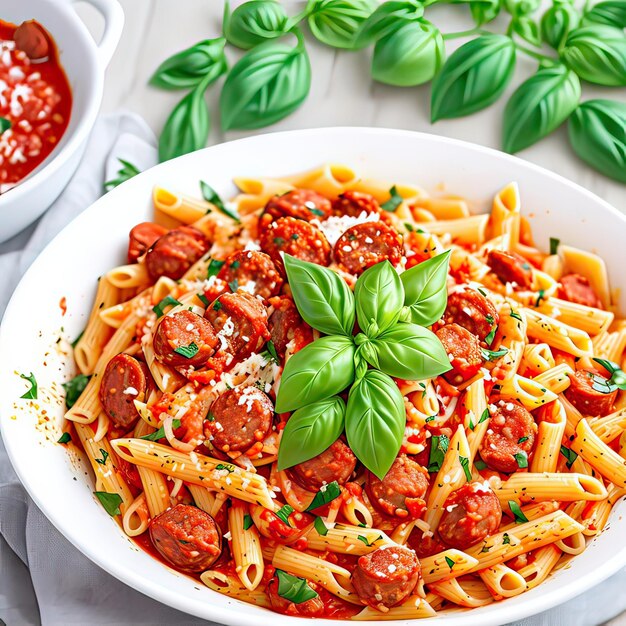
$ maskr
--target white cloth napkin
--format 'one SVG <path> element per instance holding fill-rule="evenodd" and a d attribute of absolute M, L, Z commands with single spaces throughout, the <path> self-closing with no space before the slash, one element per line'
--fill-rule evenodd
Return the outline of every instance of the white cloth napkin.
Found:
<path fill-rule="evenodd" d="M 40 624 L 51 626 L 64 624 L 129 626 L 133 625 L 196 626 L 211 623 L 187 616 L 131 589 L 96 566 L 71 545 L 50 523 L 29 498 L 12 469 L 0 439 L 0 619 L 9 626 Z M 101 117 L 95 126 L 84 158 L 76 174 L 64 192 L 37 224 L 0 247 L 0 316 L 18 280 L 44 246 L 71 220 L 101 195 L 104 181 L 114 178 L 119 166 L 118 157 L 128 160 L 143 171 L 157 162 L 154 136 L 141 118 L 128 112 Z M 516 626 L 590 626 L 600 624 L 626 609 L 626 569 L 605 583 L 559 607 L 535 617 L 518 622 Z"/>

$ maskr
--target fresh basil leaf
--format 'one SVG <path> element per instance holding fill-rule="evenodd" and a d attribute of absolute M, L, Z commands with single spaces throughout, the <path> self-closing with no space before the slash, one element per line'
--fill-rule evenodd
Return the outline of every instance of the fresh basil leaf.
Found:
<path fill-rule="evenodd" d="M 607 0 L 596 4 L 588 11 L 584 13 L 583 23 L 586 25 L 592 23 L 607 25 L 622 29 L 626 28 L 626 0 Z"/>
<path fill-rule="evenodd" d="M 306 509 L 307 512 L 312 511 L 331 502 L 341 495 L 341 489 L 337 481 L 333 481 L 333 482 L 323 485 L 314 497 L 310 505 Z"/>
<path fill-rule="evenodd" d="M 503 140 L 505 151 L 513 153 L 528 147 L 558 128 L 576 108 L 581 94 L 580 82 L 576 74 L 563 65 L 555 65 L 551 67 L 540 68 L 535 75 L 523 82 L 513 94 L 507 104 L 504 115 Z"/>
<path fill-rule="evenodd" d="M 221 37 L 215 39 L 203 40 L 184 50 L 173 55 L 161 63 L 150 79 L 150 85 L 164 89 L 184 89 L 195 88 L 202 80 L 208 86 L 227 71 L 227 61 L 224 53 L 225 39 Z"/>
<path fill-rule="evenodd" d="M 374 48 L 371 70 L 372 76 L 376 81 L 393 86 L 415 86 L 428 82 L 437 74 L 444 62 L 446 53 L 443 37 L 439 29 L 427 20 L 421 18 L 416 20 L 401 23 L 397 29 L 377 41 Z"/>
<path fill-rule="evenodd" d="M 220 100 L 222 130 L 238 129 L 247 130 L 255 129 L 270 125 L 286 117 L 298 108 L 306 98 L 309 92 L 311 81 L 311 70 L 309 60 L 300 31 L 296 31 L 299 43 L 293 48 L 278 42 L 266 42 L 250 50 L 237 62 L 228 75 L 222 89 Z"/>
<path fill-rule="evenodd" d="M 174 348 L 174 352 L 188 359 L 193 358 L 199 351 L 199 349 L 195 342 L 191 342 L 189 345 L 185 345 Z"/>
<path fill-rule="evenodd" d="M 365 536 L 361 535 L 357 535 L 357 539 L 362 542 L 368 547 L 374 546 L 373 545 L 382 538 L 382 535 L 380 535 L 373 540 L 371 541 Z"/>
<path fill-rule="evenodd" d="M 402 319 L 420 325 L 429 326 L 442 317 L 447 303 L 447 280 L 450 251 L 446 251 L 413 267 L 402 273 L 400 277 L 404 288 L 405 298 L 404 303 L 407 308 L 403 313 Z"/>
<path fill-rule="evenodd" d="M 431 446 L 429 455 L 428 472 L 432 473 L 437 472 L 441 469 L 445 455 L 449 446 L 449 438 L 445 435 L 433 435 L 431 438 Z"/>
<path fill-rule="evenodd" d="M 459 48 L 448 58 L 441 71 L 434 79 L 431 100 L 431 122 L 465 116 L 488 107 L 500 97 L 510 82 L 515 68 L 516 48 L 511 38 L 504 35 L 494 34 L 487 34 L 467 42 Z"/>
<path fill-rule="evenodd" d="M 518 504 L 514 501 L 507 501 L 511 512 L 513 513 L 516 524 L 524 523 L 529 521 L 523 512 Z"/>
<path fill-rule="evenodd" d="M 278 595 L 283 598 L 295 604 L 299 604 L 318 597 L 318 594 L 309 585 L 306 579 L 293 576 L 279 569 L 276 569 L 276 575 L 278 579 Z"/>
<path fill-rule="evenodd" d="M 510 537 L 507 532 L 503 534 L 502 544 L 504 545 L 508 545 L 511 543 L 510 538 Z"/>
<path fill-rule="evenodd" d="M 283 470 L 308 460 L 320 454 L 339 438 L 344 429 L 345 403 L 338 395 L 305 406 L 295 411 L 288 420 L 282 433 L 278 455 L 278 471 Z"/>
<path fill-rule="evenodd" d="M 271 0 L 255 0 L 246 2 L 236 8 L 231 14 L 229 8 L 229 2 L 225 3 L 223 23 L 223 32 L 229 43 L 243 49 L 250 49 L 269 40 L 277 38 L 285 34 L 289 29 L 289 21 L 285 10 L 281 3 Z"/>
<path fill-rule="evenodd" d="M 122 503 L 122 499 L 120 495 L 116 493 L 110 493 L 102 491 L 95 491 L 94 494 L 98 499 L 107 513 L 111 516 L 120 515 L 120 508 L 119 508 Z"/>
<path fill-rule="evenodd" d="M 66 394 L 65 399 L 66 408 L 69 409 L 75 404 L 90 380 L 91 376 L 80 374 L 69 381 L 61 384 L 64 389 Z"/>
<path fill-rule="evenodd" d="M 163 427 L 162 427 L 157 430 L 147 435 L 145 435 L 139 438 L 150 441 L 157 441 L 165 437 L 165 431 Z M 172 422 L 172 429 L 178 429 L 181 425 L 181 420 L 175 418 Z"/>
<path fill-rule="evenodd" d="M 314 527 L 317 533 L 321 536 L 325 536 L 328 534 L 328 530 L 329 530 L 324 521 L 323 518 L 319 517 L 316 517 L 314 523 Z"/>
<path fill-rule="evenodd" d="M 1 134 L 8 130 L 12 127 L 12 123 L 9 119 L 2 117 L 0 117 L 0 134 Z"/>
<path fill-rule="evenodd" d="M 204 97 L 205 85 L 202 81 L 195 89 L 188 94 L 178 103 L 169 116 L 159 137 L 159 158 L 161 162 L 195 151 L 204 147 L 208 138 L 210 127 L 210 121 L 208 109 Z"/>
<path fill-rule="evenodd" d="M 331 47 L 349 49 L 355 49 L 355 38 L 358 31 L 377 6 L 372 0 L 309 0 L 306 10 L 308 16 L 307 21 L 312 34 L 321 42 Z"/>
<path fill-rule="evenodd" d="M 570 143 L 578 157 L 600 172 L 623 183 L 626 183 L 626 103 L 602 99 L 585 101 L 575 110 L 568 123 L 569 138 Z"/>
<path fill-rule="evenodd" d="M 513 20 L 513 31 L 523 39 L 533 45 L 537 46 L 541 46 L 541 38 L 540 27 L 532 18 L 525 15 L 523 15 Z"/>
<path fill-rule="evenodd" d="M 481 348 L 481 353 L 484 360 L 493 361 L 507 354 L 509 349 L 503 348 L 497 351 L 493 351 Z"/>
<path fill-rule="evenodd" d="M 459 456 L 459 461 L 461 465 L 465 475 L 467 481 L 470 482 L 472 481 L 472 475 L 469 464 L 469 457 Z"/>
<path fill-rule="evenodd" d="M 294 512 L 294 508 L 289 505 L 283 505 L 279 510 L 275 512 L 276 516 L 288 526 L 290 526 L 289 517 Z"/>
<path fill-rule="evenodd" d="M 349 446 L 360 461 L 374 474 L 382 480 L 392 465 L 401 447 L 406 421 L 404 399 L 397 386 L 390 377 L 380 371 L 370 370 L 350 389 L 346 414 L 346 434 Z"/>
<path fill-rule="evenodd" d="M 404 291 L 400 277 L 389 261 L 384 261 L 370 267 L 358 278 L 354 290 L 357 320 L 362 331 L 370 338 L 374 338 L 394 325 L 397 321 L 404 302 Z"/>
<path fill-rule="evenodd" d="M 105 193 L 140 173 L 140 170 L 133 164 L 123 159 L 118 158 L 118 162 L 123 166 L 117 171 L 117 178 L 105 182 L 104 187 Z"/>
<path fill-rule="evenodd" d="M 558 252 L 558 248 L 560 244 L 560 240 L 556 238 L 551 237 L 549 241 L 549 247 L 550 255 L 556 255 Z"/>
<path fill-rule="evenodd" d="M 200 181 L 200 185 L 203 199 L 212 204 L 220 211 L 232 219 L 237 223 L 241 223 L 241 219 L 238 213 L 234 210 L 230 208 L 224 203 L 219 195 L 209 184 L 204 181 Z"/>
<path fill-rule="evenodd" d="M 389 212 L 395 212 L 398 207 L 400 206 L 404 199 L 398 192 L 396 187 L 394 184 L 389 191 L 390 197 L 387 201 L 380 205 L 382 210 Z"/>
<path fill-rule="evenodd" d="M 591 83 L 608 86 L 626 86 L 626 38 L 623 31 L 611 26 L 598 24 L 578 28 L 570 32 L 561 53 L 561 57 L 566 65 L 575 72 L 581 78 Z"/>
<path fill-rule="evenodd" d="M 171 306 L 176 306 L 181 305 L 181 302 L 177 300 L 170 295 L 163 298 L 158 304 L 154 306 L 152 310 L 157 316 L 158 319 L 165 314 L 165 308 Z"/>
<path fill-rule="evenodd" d="M 99 450 L 101 454 L 101 458 L 95 458 L 95 462 L 101 465 L 105 465 L 109 457 L 109 453 L 101 447 Z"/>
<path fill-rule="evenodd" d="M 309 325 L 323 333 L 331 335 L 344 335 L 352 338 L 355 321 L 355 299 L 352 292 L 344 280 L 333 271 L 323 266 L 301 260 L 286 254 L 284 258 L 285 268 L 295 303 L 301 316 Z"/>
<path fill-rule="evenodd" d="M 564 42 L 569 32 L 578 26 L 580 20 L 580 16 L 578 12 L 572 5 L 565 3 L 557 3 L 545 11 L 541 19 L 541 31 L 543 39 L 555 50 L 559 50 Z"/>
<path fill-rule="evenodd" d="M 66 444 L 72 441 L 72 440 L 71 436 L 69 432 L 64 432 L 61 436 L 57 441 L 57 443 L 64 444 Z"/>
<path fill-rule="evenodd" d="M 560 450 L 561 454 L 566 458 L 566 466 L 569 470 L 578 457 L 577 453 L 563 445 L 561 445 Z"/>
<path fill-rule="evenodd" d="M 391 34 L 403 23 L 413 21 L 422 17 L 424 13 L 424 5 L 417 0 L 389 0 L 389 1 L 381 3 L 362 25 L 356 36 L 354 44 L 355 48 L 361 48 L 371 44 L 378 40 Z"/>
<path fill-rule="evenodd" d="M 450 360 L 440 341 L 433 332 L 419 325 L 410 323 L 400 323 L 384 332 L 370 342 L 374 350 L 374 354 L 370 359 L 365 352 L 364 356 L 372 366 L 392 376 L 407 380 L 421 380 L 437 376 L 451 369 Z"/>
<path fill-rule="evenodd" d="M 253 518 L 249 514 L 245 514 L 244 516 L 243 523 L 243 529 L 246 530 L 250 529 L 254 524 Z"/>
<path fill-rule="evenodd" d="M 212 276 L 216 276 L 220 271 L 225 262 L 224 260 L 211 259 L 207 269 L 207 279 L 211 278 Z"/>
<path fill-rule="evenodd" d="M 489 411 L 486 407 L 481 415 L 477 425 L 481 424 L 489 418 Z"/>
<path fill-rule="evenodd" d="M 520 469 L 527 468 L 528 466 L 528 457 L 526 451 L 522 451 L 513 455 L 516 461 L 518 466 Z"/>
<path fill-rule="evenodd" d="M 20 374 L 20 378 L 29 381 L 31 387 L 19 398 L 24 399 L 38 399 L 38 387 L 36 379 L 33 373 L 31 371 L 30 375 Z"/>
<path fill-rule="evenodd" d="M 338 336 L 329 336 L 320 338 L 294 354 L 286 363 L 282 375 L 275 408 L 278 413 L 292 411 L 309 404 L 328 398 L 341 392 L 353 382 L 355 373 L 354 364 L 355 347 L 351 338 Z"/>

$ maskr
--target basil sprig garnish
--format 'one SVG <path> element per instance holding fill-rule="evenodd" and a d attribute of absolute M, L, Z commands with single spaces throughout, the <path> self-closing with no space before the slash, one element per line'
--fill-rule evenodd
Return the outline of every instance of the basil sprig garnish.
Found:
<path fill-rule="evenodd" d="M 203 199 L 217 207 L 219 211 L 220 211 L 232 219 L 237 223 L 241 223 L 240 217 L 236 211 L 228 208 L 218 193 L 209 184 L 204 181 L 200 181 L 200 186 Z"/>
<path fill-rule="evenodd" d="M 388 261 L 369 267 L 357 280 L 353 294 L 342 279 L 330 269 L 285 255 L 284 263 L 296 305 L 306 323 L 327 335 L 295 353 L 285 365 L 276 402 L 277 412 L 295 411 L 282 434 L 279 452 L 279 468 L 286 468 L 316 456 L 338 438 L 344 428 L 351 448 L 364 465 L 382 479 L 400 450 L 406 420 L 403 397 L 391 376 L 409 380 L 432 378 L 450 369 L 449 359 L 436 335 L 422 325 L 400 321 L 401 314 L 409 318 L 413 315 L 429 325 L 441 316 L 446 304 L 447 253 L 434 263 L 425 262 L 407 272 L 408 295 L 396 271 Z M 335 396 L 347 389 L 349 393 L 347 407 Z M 355 318 L 363 332 L 353 335 Z M 411 278 L 419 284 L 415 289 Z"/>
<path fill-rule="evenodd" d="M 277 568 L 276 573 L 278 580 L 278 595 L 283 598 L 295 604 L 300 604 L 319 596 L 309 585 L 306 579 L 300 578 L 287 573 Z"/>
<path fill-rule="evenodd" d="M 107 192 L 133 177 L 141 173 L 139 169 L 135 165 L 124 159 L 118 158 L 118 162 L 123 166 L 117 171 L 117 177 L 104 183 L 104 190 Z"/>
<path fill-rule="evenodd" d="M 116 493 L 112 493 L 101 491 L 95 491 L 94 494 L 98 499 L 107 513 L 111 516 L 119 515 L 121 512 L 119 508 L 123 501 L 120 495 Z"/>
<path fill-rule="evenodd" d="M 66 393 L 65 400 L 66 408 L 69 409 L 73 406 L 80 396 L 90 380 L 91 376 L 80 374 L 69 381 L 61 384 Z"/>
<path fill-rule="evenodd" d="M 593 358 L 593 360 L 607 370 L 610 377 L 608 380 L 602 377 L 596 375 L 592 375 L 593 384 L 592 385 L 593 389 L 602 393 L 608 394 L 618 390 L 626 390 L 626 374 L 617 363 L 605 359 Z"/>
<path fill-rule="evenodd" d="M 508 501 L 509 508 L 514 517 L 515 523 L 518 524 L 524 523 L 529 521 L 519 505 L 514 501 L 510 500 L 512 501 Z"/>

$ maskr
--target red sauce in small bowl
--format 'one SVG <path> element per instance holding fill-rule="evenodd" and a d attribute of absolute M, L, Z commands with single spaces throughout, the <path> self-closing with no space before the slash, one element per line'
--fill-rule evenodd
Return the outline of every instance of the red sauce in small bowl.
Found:
<path fill-rule="evenodd" d="M 19 26 L 0 20 L 0 117 L 10 122 L 10 128 L 0 135 L 0 194 L 8 191 L 37 167 L 54 149 L 67 129 L 72 109 L 72 94 L 68 80 L 59 60 L 58 50 L 51 36 L 37 22 L 31 21 Z"/>

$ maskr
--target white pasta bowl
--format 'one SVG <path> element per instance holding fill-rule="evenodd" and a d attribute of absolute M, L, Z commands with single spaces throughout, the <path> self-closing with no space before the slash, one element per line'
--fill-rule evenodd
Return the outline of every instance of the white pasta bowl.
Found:
<path fill-rule="evenodd" d="M 295 623 L 294 619 L 225 597 L 168 568 L 135 546 L 123 533 L 92 496 L 93 486 L 83 463 L 57 444 L 63 412 L 60 384 L 74 375 L 64 342 L 56 343 L 58 336 L 73 338 L 84 328 L 95 291 L 97 277 L 124 259 L 129 228 L 152 217 L 151 190 L 156 184 L 197 195 L 199 178 L 209 181 L 224 198 L 235 193 L 232 177 L 250 175 L 277 176 L 302 171 L 326 162 L 345 163 L 366 176 L 393 182 L 415 183 L 429 190 L 442 189 L 467 197 L 477 211 L 487 211 L 494 193 L 513 180 L 519 184 L 524 215 L 530 219 L 538 246 L 546 250 L 550 237 L 604 255 L 613 287 L 621 289 L 621 310 L 626 310 L 626 275 L 622 270 L 626 218 L 596 196 L 573 183 L 525 161 L 480 146 L 419 133 L 379 129 L 340 128 L 308 130 L 264 135 L 215 146 L 154 167 L 112 191 L 84 212 L 52 241 L 24 276 L 9 305 L 0 330 L 0 353 L 4 359 L 0 375 L 0 423 L 2 436 L 15 469 L 37 506 L 78 549 L 108 572 L 139 591 L 185 612 L 226 624 L 252 626 Z M 535 589 L 518 596 L 477 609 L 451 613 L 434 619 L 449 626 L 502 624 L 546 610 L 598 584 L 626 564 L 626 503 L 618 502 L 604 532 L 592 540 L 586 551 Z M 18 374 L 34 372 L 39 384 L 39 401 L 31 403 L 18 399 L 28 387 Z M 66 315 L 59 304 L 63 297 L 67 303 Z M 315 620 L 319 624 L 334 624 L 331 620 Z"/>
<path fill-rule="evenodd" d="M 40 217 L 59 195 L 74 173 L 84 153 L 89 135 L 93 127 L 101 104 L 105 71 L 120 38 L 124 21 L 123 11 L 117 0 L 87 0 L 104 18 L 104 31 L 97 45 L 74 9 L 77 0 L 21 0 L 2 4 L 2 19 L 18 24 L 26 20 L 37 19 L 53 37 L 58 47 L 60 60 L 71 87 L 73 100 L 70 122 L 59 144 L 41 164 L 14 188 L 0 196 L 0 242 L 7 240 Z"/>

